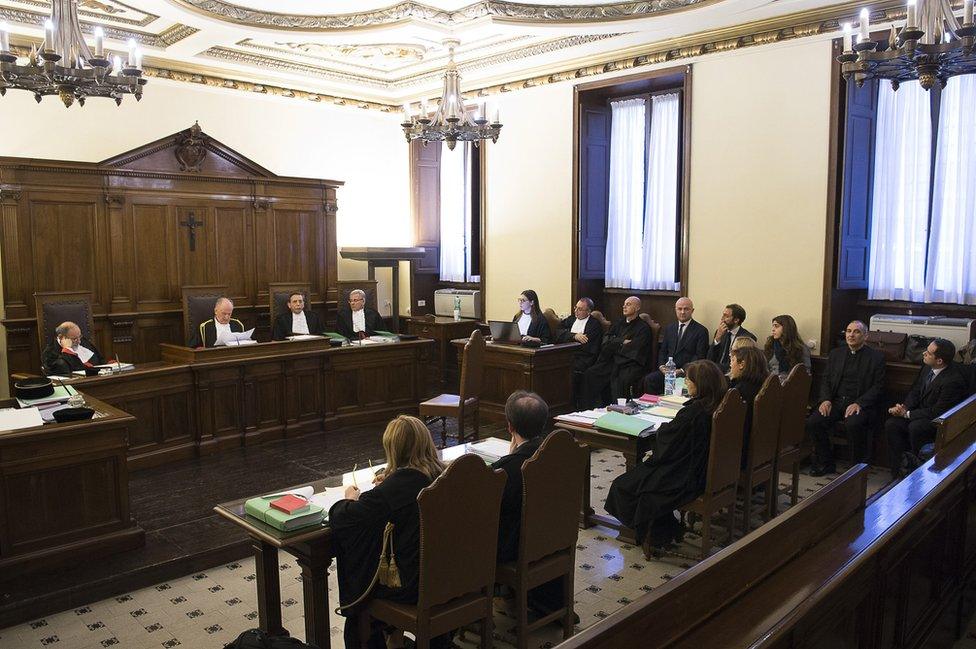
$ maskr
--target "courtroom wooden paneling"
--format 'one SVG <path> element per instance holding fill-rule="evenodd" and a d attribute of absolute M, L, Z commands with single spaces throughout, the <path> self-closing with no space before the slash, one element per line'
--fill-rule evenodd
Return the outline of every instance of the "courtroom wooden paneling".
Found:
<path fill-rule="evenodd" d="M 134 421 L 130 415 L 91 398 L 89 402 L 100 416 L 88 421 L 54 424 L 0 433 L 0 571 L 10 574 L 62 566 L 72 562 L 137 547 L 143 544 L 144 532 L 131 520 L 128 499 L 127 429 Z M 7 399 L 0 406 L 9 407 L 15 403 Z"/>
<path fill-rule="evenodd" d="M 225 284 L 235 304 L 235 316 L 258 329 L 258 339 L 268 339 L 268 282 L 306 282 L 310 285 L 309 306 L 330 321 L 334 319 L 337 280 L 335 226 L 337 181 L 279 177 L 194 128 L 169 136 L 97 164 L 0 157 L 0 253 L 2 257 L 4 323 L 10 371 L 37 372 L 40 352 L 30 340 L 35 330 L 34 292 L 84 290 L 92 293 L 95 316 L 95 342 L 105 355 L 139 363 L 159 360 L 158 343 L 180 343 L 180 286 Z M 198 170 L 182 168 L 174 152 L 195 143 L 206 151 Z"/>

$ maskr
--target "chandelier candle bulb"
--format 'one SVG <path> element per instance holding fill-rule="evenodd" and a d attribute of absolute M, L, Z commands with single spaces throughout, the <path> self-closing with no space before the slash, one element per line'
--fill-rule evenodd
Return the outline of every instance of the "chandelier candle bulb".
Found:
<path fill-rule="evenodd" d="M 54 25 L 52 19 L 47 19 L 44 24 L 45 30 L 45 50 L 50 51 L 54 51 Z"/>
<path fill-rule="evenodd" d="M 843 24 L 844 34 L 844 51 L 849 52 L 853 51 L 853 38 L 852 24 L 849 22 Z"/>
<path fill-rule="evenodd" d="M 9 52 L 9 26 L 5 23 L 0 23 L 0 52 Z"/>
<path fill-rule="evenodd" d="M 870 38 L 870 15 L 867 8 L 863 8 L 860 13 L 860 42 L 867 42 Z"/>
<path fill-rule="evenodd" d="M 127 65 L 130 67 L 134 66 L 135 62 L 135 56 L 136 44 L 135 40 L 130 38 L 128 41 L 128 52 Z"/>
<path fill-rule="evenodd" d="M 134 56 L 134 68 L 142 70 L 142 55 L 141 50 L 136 49 Z"/>
<path fill-rule="evenodd" d="M 971 26 L 974 21 L 974 0 L 965 0 L 964 5 L 964 17 L 963 24 L 966 26 Z"/>
<path fill-rule="evenodd" d="M 906 27 L 910 30 L 914 30 L 917 26 L 917 6 L 915 0 L 909 0 L 907 4 L 907 10 Z"/>
<path fill-rule="evenodd" d="M 117 76 L 120 72 L 122 67 L 121 56 L 115 55 L 113 61 L 113 68 L 112 73 Z"/>
<path fill-rule="evenodd" d="M 96 26 L 94 30 L 95 40 L 95 51 L 94 53 L 97 58 L 102 58 L 104 54 L 104 29 L 100 26 Z"/>
<path fill-rule="evenodd" d="M 897 49 L 897 32 L 896 28 L 893 23 L 890 28 L 889 41 L 889 49 Z"/>

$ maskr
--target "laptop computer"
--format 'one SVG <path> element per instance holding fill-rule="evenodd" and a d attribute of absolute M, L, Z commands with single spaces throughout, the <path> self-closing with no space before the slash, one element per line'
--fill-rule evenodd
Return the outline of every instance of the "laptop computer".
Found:
<path fill-rule="evenodd" d="M 522 337 L 519 331 L 518 324 L 514 322 L 496 321 L 489 321 L 489 325 L 493 343 L 514 344 L 520 344 Z"/>

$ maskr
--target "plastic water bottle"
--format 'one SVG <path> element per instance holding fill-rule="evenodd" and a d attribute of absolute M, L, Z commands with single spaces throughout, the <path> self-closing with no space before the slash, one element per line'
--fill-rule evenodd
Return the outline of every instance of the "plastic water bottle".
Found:
<path fill-rule="evenodd" d="M 455 295 L 454 299 L 453 316 L 455 322 L 459 322 L 461 319 L 461 300 L 459 295 Z"/>
<path fill-rule="evenodd" d="M 673 395 L 675 390 L 676 382 L 676 373 L 677 367 L 673 360 L 673 357 L 669 357 L 667 362 L 664 367 L 665 369 L 664 373 L 665 383 L 664 394 L 667 396 Z"/>

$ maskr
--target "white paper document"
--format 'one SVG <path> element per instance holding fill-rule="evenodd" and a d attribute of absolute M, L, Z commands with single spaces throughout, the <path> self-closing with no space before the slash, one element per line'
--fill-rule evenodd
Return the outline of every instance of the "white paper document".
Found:
<path fill-rule="evenodd" d="M 75 351 L 82 363 L 86 363 L 93 357 L 94 353 L 93 351 L 83 346 L 79 345 Z"/>
<path fill-rule="evenodd" d="M 345 491 L 346 487 L 341 486 L 330 487 L 321 492 L 313 494 L 310 500 L 311 503 L 321 507 L 327 516 L 329 511 L 334 504 L 345 498 Z"/>
<path fill-rule="evenodd" d="M 322 336 L 311 334 L 295 334 L 297 335 L 288 336 L 287 339 L 291 341 L 312 340 L 322 338 Z"/>
<path fill-rule="evenodd" d="M 496 438 L 490 438 L 479 442 L 470 444 L 469 448 L 470 452 L 478 455 L 487 461 L 494 462 L 503 457 L 510 454 L 510 442 Z"/>
<path fill-rule="evenodd" d="M 257 343 L 252 339 L 254 328 L 243 332 L 220 332 L 213 346 L 237 346 Z"/>
<path fill-rule="evenodd" d="M 386 463 L 381 464 L 376 464 L 371 467 L 367 467 L 343 474 L 342 481 L 343 488 L 350 486 L 356 486 L 362 493 L 373 488 L 373 480 L 380 469 L 385 469 Z"/>
<path fill-rule="evenodd" d="M 0 431 L 8 431 L 44 425 L 38 407 L 21 408 L 22 409 L 10 408 L 0 409 Z"/>
<path fill-rule="evenodd" d="M 306 486 L 286 491 L 278 492 L 262 496 L 262 498 L 267 499 L 278 498 L 287 495 L 293 495 L 298 496 L 308 501 L 313 495 L 313 486 Z"/>

